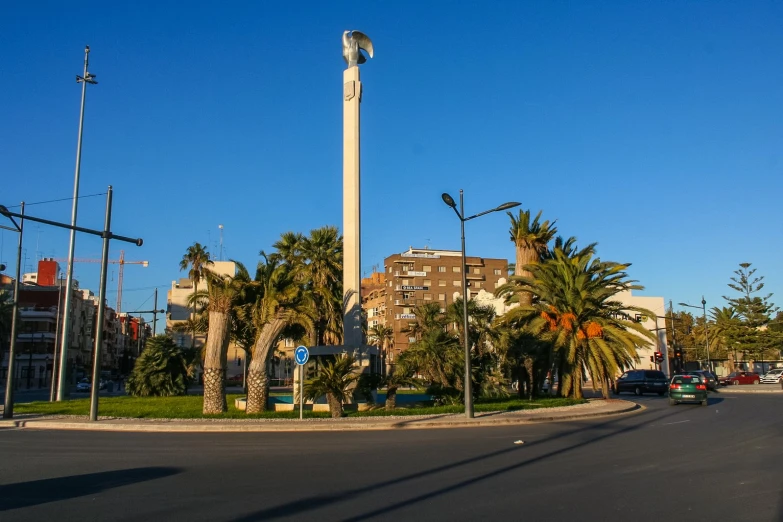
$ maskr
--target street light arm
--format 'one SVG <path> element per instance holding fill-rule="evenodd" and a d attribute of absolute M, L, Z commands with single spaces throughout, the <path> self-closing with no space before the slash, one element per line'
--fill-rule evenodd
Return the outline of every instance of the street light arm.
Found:
<path fill-rule="evenodd" d="M 465 218 L 464 221 L 472 220 L 473 219 L 484 215 L 496 211 L 496 209 L 492 209 L 490 210 L 484 211 L 469 217 Z"/>
<path fill-rule="evenodd" d="M 457 209 L 456 207 L 451 207 L 454 211 L 455 213 L 461 221 L 466 221 Z M 470 218 L 468 219 L 473 219 L 471 218 Z"/>

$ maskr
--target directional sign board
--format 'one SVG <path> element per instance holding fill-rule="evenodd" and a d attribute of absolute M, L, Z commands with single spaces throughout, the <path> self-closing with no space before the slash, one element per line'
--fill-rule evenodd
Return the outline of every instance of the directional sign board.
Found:
<path fill-rule="evenodd" d="M 301 365 L 306 364 L 309 359 L 309 353 L 308 349 L 304 346 L 298 346 L 294 352 L 294 357 L 296 364 Z"/>

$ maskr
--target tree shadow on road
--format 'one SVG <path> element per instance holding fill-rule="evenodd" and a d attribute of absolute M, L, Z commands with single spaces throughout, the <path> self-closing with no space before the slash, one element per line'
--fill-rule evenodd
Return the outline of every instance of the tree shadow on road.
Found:
<path fill-rule="evenodd" d="M 97 494 L 107 490 L 145 481 L 153 480 L 181 473 L 182 469 L 170 467 L 145 467 L 141 468 L 126 469 L 37 480 L 5 485 L 0 485 L 0 511 L 22 508 L 89 495 Z"/>
<path fill-rule="evenodd" d="M 513 464 L 501 467 L 487 473 L 411 498 L 406 499 L 344 520 L 349 521 L 364 520 L 427 500 L 530 465 L 555 456 L 579 449 L 602 440 L 635 431 L 654 422 L 676 415 L 685 411 L 674 408 L 643 423 L 634 424 L 626 427 L 613 426 L 625 419 L 620 418 L 576 428 L 550 437 L 542 441 L 535 441 L 525 445 L 526 449 L 532 446 L 548 444 L 556 440 L 577 434 L 610 429 L 610 432 Z M 524 446 L 514 446 L 429 469 L 338 493 L 331 493 L 303 498 L 232 519 L 228 522 L 253 522 L 288 516 L 295 516 L 324 507 L 352 499 L 364 494 L 374 494 L 383 489 L 401 483 L 429 476 L 520 450 Z M 650 415 L 649 410 L 636 415 Z M 312 512 L 311 517 L 317 516 Z"/>

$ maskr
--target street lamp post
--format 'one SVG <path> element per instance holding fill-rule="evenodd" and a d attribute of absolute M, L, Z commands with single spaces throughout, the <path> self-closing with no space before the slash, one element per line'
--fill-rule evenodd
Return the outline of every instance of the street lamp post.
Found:
<path fill-rule="evenodd" d="M 508 202 L 490 210 L 484 211 L 469 217 L 465 217 L 464 206 L 463 190 L 460 188 L 460 209 L 457 210 L 455 201 L 448 193 L 442 193 L 442 200 L 450 207 L 454 210 L 461 222 L 461 250 L 463 301 L 463 331 L 465 367 L 464 380 L 465 412 L 466 418 L 474 418 L 472 391 L 470 348 L 468 330 L 469 326 L 468 315 L 468 295 L 466 265 L 465 234 L 465 222 L 489 213 L 509 209 L 520 205 L 520 202 Z"/>
<path fill-rule="evenodd" d="M 691 305 L 686 303 L 677 303 L 681 306 L 695 308 L 702 308 L 705 330 L 705 343 L 707 358 L 708 368 L 711 372 L 713 370 L 711 362 L 709 345 L 708 334 L 708 329 L 706 311 L 706 299 L 702 295 L 701 307 L 695 305 Z"/>
<path fill-rule="evenodd" d="M 69 392 L 66 380 L 67 372 L 66 373 L 70 335 L 70 319 L 72 303 L 73 268 L 75 248 L 76 228 L 79 193 L 80 169 L 86 90 L 87 84 L 96 84 L 95 75 L 88 72 L 89 46 L 85 46 L 84 71 L 82 76 L 76 75 L 76 82 L 82 84 L 82 89 L 78 133 L 73 198 L 72 204 L 71 225 L 68 259 L 66 270 L 66 289 L 63 307 L 63 335 L 61 340 L 57 400 L 61 401 L 66 399 Z"/>

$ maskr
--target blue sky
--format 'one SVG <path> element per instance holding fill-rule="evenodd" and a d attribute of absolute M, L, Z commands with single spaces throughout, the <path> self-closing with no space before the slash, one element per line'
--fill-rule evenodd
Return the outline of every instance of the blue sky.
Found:
<path fill-rule="evenodd" d="M 5 80 L 0 85 L 4 122 L 0 130 L 0 204 L 68 199 L 72 193 L 80 91 L 73 77 L 81 73 L 84 44 L 91 45 L 90 68 L 100 85 L 88 87 L 80 194 L 90 196 L 114 186 L 113 231 L 145 239 L 143 248 L 113 242 L 111 256 L 150 261 L 149 268 L 126 266 L 123 309 L 149 309 L 154 286 L 164 292 L 181 274 L 177 266 L 187 246 L 198 240 L 218 256 L 219 224 L 224 224 L 224 255 L 254 266 L 260 249 L 268 250 L 281 233 L 342 224 L 342 61 L 340 37 L 344 29 L 360 29 L 373 39 L 377 56 L 363 66 L 362 149 L 363 271 L 368 272 L 390 254 L 413 247 L 459 249 L 459 222 L 439 196 L 465 189 L 466 213 L 473 214 L 512 199 L 556 222 L 561 234 L 576 236 L 581 244 L 597 241 L 601 258 L 632 263 L 629 274 L 647 287 L 643 293 L 698 304 L 703 293 L 710 307 L 723 304 L 729 278 L 740 262 L 753 262 L 778 303 L 783 303 L 783 277 L 780 270 L 783 178 L 783 5 L 775 2 L 225 2 L 70 3 L 33 1 L 6 5 L 0 23 L 0 56 Z M 507 215 L 493 213 L 467 224 L 467 254 L 514 259 Z M 28 266 L 37 256 L 67 257 L 68 232 L 30 225 L 25 239 Z M 100 196 L 80 200 L 79 225 L 101 228 L 105 202 Z M 61 221 L 70 220 L 70 201 L 28 207 L 30 214 Z M 74 272 L 84 287 L 98 289 L 98 264 L 80 264 Z M 77 257 L 100 258 L 100 239 L 82 236 L 77 239 Z M 0 258 L 13 267 L 16 236 L 3 231 Z M 110 305 L 116 301 L 116 271 L 107 294 Z"/>

